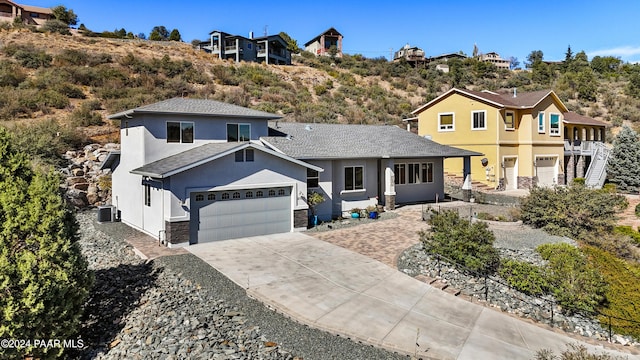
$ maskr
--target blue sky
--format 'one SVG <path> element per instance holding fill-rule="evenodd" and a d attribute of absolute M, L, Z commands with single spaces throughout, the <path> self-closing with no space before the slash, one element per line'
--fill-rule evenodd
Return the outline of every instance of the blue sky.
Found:
<path fill-rule="evenodd" d="M 44 7 L 52 7 L 61 4 L 73 10 L 79 17 L 80 23 L 97 32 L 123 28 L 136 34 L 142 32 L 148 35 L 153 26 L 162 25 L 169 29 L 177 28 L 186 42 L 196 39 L 207 39 L 208 33 L 214 29 L 245 36 L 252 30 L 256 36 L 284 31 L 297 40 L 300 46 L 328 28 L 334 27 L 344 35 L 343 50 L 349 54 L 358 53 L 370 58 L 383 56 L 387 57 L 407 43 L 423 48 L 428 56 L 461 51 L 471 56 L 475 42 L 481 52 L 495 51 L 504 58 L 517 57 L 522 65 L 531 50 L 543 50 L 545 60 L 562 60 L 569 44 L 574 53 L 584 49 L 590 59 L 594 56 L 616 56 L 627 62 L 640 62 L 640 0 L 612 0 L 608 1 L 584 0 L 499 1 L 485 0 L 466 1 L 396 0 L 343 1 L 327 0 L 319 1 L 243 1 L 187 0 L 179 1 L 153 0 L 21 0 L 20 3 Z"/>

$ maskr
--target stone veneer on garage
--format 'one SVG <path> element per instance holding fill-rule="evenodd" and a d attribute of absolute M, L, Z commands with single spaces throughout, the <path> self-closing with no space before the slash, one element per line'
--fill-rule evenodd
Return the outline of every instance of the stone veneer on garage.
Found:
<path fill-rule="evenodd" d="M 294 210 L 294 228 L 307 228 L 308 226 L 308 210 L 306 209 L 302 209 L 300 210 Z"/>
<path fill-rule="evenodd" d="M 166 239 L 167 245 L 172 244 L 172 245 L 181 244 L 185 245 L 189 244 L 190 234 L 190 222 L 188 221 L 173 222 L 165 221 Z"/>

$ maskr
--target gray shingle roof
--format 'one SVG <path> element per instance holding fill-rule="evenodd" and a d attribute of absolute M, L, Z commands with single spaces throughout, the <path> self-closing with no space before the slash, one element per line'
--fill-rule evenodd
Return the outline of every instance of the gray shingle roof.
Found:
<path fill-rule="evenodd" d="M 156 161 L 135 169 L 130 173 L 157 178 L 165 178 L 181 172 L 209 162 L 248 147 L 264 152 L 305 167 L 313 169 L 317 171 L 324 171 L 323 169 L 277 152 L 260 144 L 251 142 L 225 142 L 221 143 L 209 143 Z"/>
<path fill-rule="evenodd" d="M 280 115 L 264 112 L 213 100 L 180 98 L 174 98 L 110 115 L 108 119 L 118 119 L 138 113 L 178 114 L 218 117 L 231 117 L 254 118 L 264 119 L 268 120 L 281 118 Z"/>
<path fill-rule="evenodd" d="M 439 144 L 395 126 L 377 125 L 310 124 L 282 122 L 270 124 L 270 136 L 261 138 L 265 142 L 295 159 L 301 159 L 382 158 L 440 157 L 479 156 L 483 154 Z"/>
<path fill-rule="evenodd" d="M 203 161 L 209 161 L 235 148 L 240 148 L 248 143 L 228 142 L 222 143 L 210 143 L 167 157 L 132 170 L 131 173 L 158 178 L 163 178 L 179 170 L 193 165 Z"/>

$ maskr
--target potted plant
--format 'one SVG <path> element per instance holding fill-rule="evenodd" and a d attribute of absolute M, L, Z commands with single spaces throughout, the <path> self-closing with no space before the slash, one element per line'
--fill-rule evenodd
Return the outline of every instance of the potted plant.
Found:
<path fill-rule="evenodd" d="M 377 207 L 372 205 L 371 205 L 366 208 L 366 209 L 368 216 L 371 219 L 377 219 L 378 217 Z"/>
<path fill-rule="evenodd" d="M 362 211 L 358 208 L 354 208 L 350 210 L 351 214 L 351 217 L 355 219 L 360 217 L 360 212 Z"/>
<path fill-rule="evenodd" d="M 309 207 L 311 210 L 311 221 L 314 226 L 317 226 L 318 222 L 318 219 L 316 213 L 316 205 L 317 205 L 325 201 L 325 199 L 323 195 L 315 191 L 311 191 L 307 196 L 307 203 Z"/>

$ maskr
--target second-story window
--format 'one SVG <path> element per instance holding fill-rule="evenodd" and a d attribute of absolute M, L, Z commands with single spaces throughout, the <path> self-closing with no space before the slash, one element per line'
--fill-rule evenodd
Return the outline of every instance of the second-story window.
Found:
<path fill-rule="evenodd" d="M 227 142 L 249 141 L 251 133 L 251 128 L 250 124 L 238 124 L 229 123 L 227 126 Z"/>
<path fill-rule="evenodd" d="M 552 135 L 559 136 L 560 134 L 560 115 L 558 114 L 551 114 L 549 115 L 550 123 L 550 129 L 549 134 Z"/>
<path fill-rule="evenodd" d="M 538 115 L 538 133 L 544 133 L 545 131 L 545 116 L 544 112 L 539 112 Z"/>
<path fill-rule="evenodd" d="M 438 119 L 439 131 L 453 131 L 455 130 L 454 123 L 454 114 L 452 113 L 443 113 L 438 115 Z"/>
<path fill-rule="evenodd" d="M 307 168 L 307 187 L 310 188 L 315 188 L 319 187 L 319 172 L 316 170 L 312 170 L 314 169 Z"/>
<path fill-rule="evenodd" d="M 486 111 L 482 110 L 484 111 L 473 111 L 472 114 L 472 129 L 475 130 L 485 130 L 486 128 Z"/>
<path fill-rule="evenodd" d="M 508 129 L 513 130 L 515 127 L 515 117 L 513 112 L 506 112 L 505 115 L 505 128 Z"/>
<path fill-rule="evenodd" d="M 167 122 L 167 143 L 193 143 L 194 139 L 194 122 Z"/>

